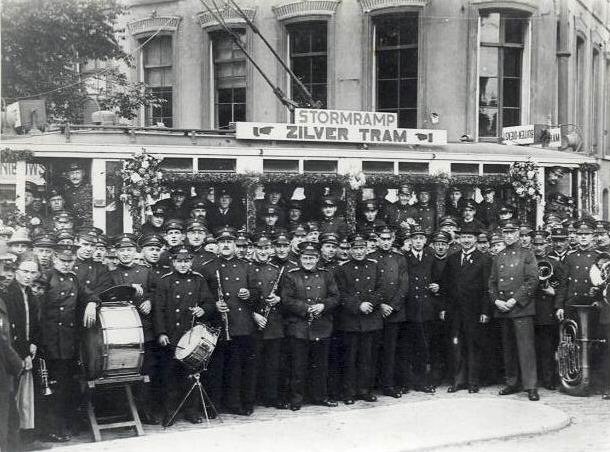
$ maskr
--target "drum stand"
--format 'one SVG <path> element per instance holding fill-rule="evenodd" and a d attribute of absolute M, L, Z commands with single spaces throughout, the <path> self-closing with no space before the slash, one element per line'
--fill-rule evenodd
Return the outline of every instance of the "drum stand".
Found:
<path fill-rule="evenodd" d="M 203 387 L 201 380 L 201 374 L 207 370 L 207 362 L 200 371 L 190 374 L 188 378 L 193 378 L 193 383 L 167 421 L 162 424 L 166 427 L 172 424 L 175 418 L 195 389 L 197 389 L 201 403 L 202 409 L 202 413 L 206 420 L 207 425 L 210 426 L 210 419 L 206 402 L 209 403 L 209 406 L 214 412 L 222 424 L 223 420 L 211 399 Z"/>

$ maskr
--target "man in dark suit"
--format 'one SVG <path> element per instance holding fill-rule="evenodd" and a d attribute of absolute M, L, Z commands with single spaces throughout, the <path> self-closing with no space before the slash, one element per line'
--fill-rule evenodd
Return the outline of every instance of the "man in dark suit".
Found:
<path fill-rule="evenodd" d="M 481 190 L 484 199 L 479 203 L 478 202 L 477 216 L 482 223 L 491 230 L 491 226 L 497 222 L 500 207 L 499 203 L 495 198 L 495 189 L 492 187 L 486 187 Z"/>
<path fill-rule="evenodd" d="M 506 248 L 499 253 L 492 262 L 489 284 L 490 299 L 495 305 L 495 316 L 502 320 L 502 340 L 504 355 L 506 385 L 499 391 L 500 396 L 520 392 L 521 387 L 528 392 L 529 399 L 533 401 L 539 400 L 537 388 L 537 375 L 534 330 L 535 304 L 533 295 L 538 283 L 538 272 L 536 260 L 531 250 L 523 248 L 519 242 L 519 224 L 513 220 L 503 223 L 502 230 Z"/>
<path fill-rule="evenodd" d="M 231 192 L 227 189 L 219 190 L 218 204 L 209 209 L 207 216 L 208 229 L 215 234 L 219 229 L 227 227 L 233 228 L 236 230 L 244 229 L 246 221 L 244 210 L 241 205 L 235 203 Z"/>
<path fill-rule="evenodd" d="M 448 197 L 445 208 L 445 214 L 457 218 L 461 218 L 464 205 L 465 201 L 462 195 L 462 190 L 456 186 L 452 186 L 448 191 Z"/>
<path fill-rule="evenodd" d="M 470 393 L 475 393 L 479 391 L 480 340 L 480 325 L 488 322 L 489 304 L 489 289 L 488 284 L 491 258 L 476 249 L 477 231 L 471 225 L 467 225 L 461 230 L 459 240 L 462 247 L 462 251 L 449 256 L 443 277 L 443 288 L 447 298 L 447 305 L 448 317 L 451 322 L 451 340 L 454 363 L 454 373 L 452 385 L 448 388 L 448 392 L 454 392 L 468 387 Z"/>
<path fill-rule="evenodd" d="M 427 368 L 430 364 L 430 347 L 427 330 L 436 317 L 437 308 L 434 302 L 432 295 L 439 292 L 440 286 L 436 260 L 430 248 L 426 247 L 427 235 L 421 225 L 414 225 L 411 232 L 412 249 L 406 253 L 410 283 L 406 299 L 406 317 L 405 330 L 401 342 L 401 347 L 406 347 L 407 353 L 407 358 L 411 368 L 412 378 L 411 385 L 414 390 L 429 393 L 435 393 L 435 388 L 430 384 Z M 403 380 L 402 385 L 407 385 Z"/>

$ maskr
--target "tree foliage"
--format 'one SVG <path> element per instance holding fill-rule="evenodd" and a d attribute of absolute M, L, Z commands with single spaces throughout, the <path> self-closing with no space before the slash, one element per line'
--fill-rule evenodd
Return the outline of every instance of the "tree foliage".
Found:
<path fill-rule="evenodd" d="M 120 65 L 132 66 L 132 58 L 122 50 L 116 30 L 118 19 L 123 12 L 123 7 L 115 0 L 4 0 L 1 15 L 2 39 L 2 96 L 9 103 L 21 98 L 32 96 L 46 100 L 48 115 L 56 120 L 79 122 L 86 99 L 94 96 L 105 108 L 116 108 L 122 116 L 131 119 L 140 106 L 158 104 L 159 100 L 145 91 L 141 83 L 130 83 L 124 73 L 119 70 Z M 103 80 L 105 88 L 92 93 L 87 78 Z M 88 62 L 97 62 L 97 68 L 86 72 L 82 71 Z"/>

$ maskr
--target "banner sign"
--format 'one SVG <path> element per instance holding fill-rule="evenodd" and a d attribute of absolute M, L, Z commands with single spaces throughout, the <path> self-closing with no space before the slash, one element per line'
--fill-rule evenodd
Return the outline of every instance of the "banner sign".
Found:
<path fill-rule="evenodd" d="M 504 144 L 514 144 L 518 145 L 533 144 L 534 142 L 534 129 L 535 129 L 534 125 L 525 125 L 521 126 L 507 127 L 502 129 L 502 136 Z"/>
<path fill-rule="evenodd" d="M 447 141 L 447 130 L 393 128 L 365 126 L 352 124 L 348 125 L 333 125 L 270 123 L 236 122 L 236 139 L 261 140 L 299 141 L 350 143 L 385 144 L 408 145 L 445 145 Z M 373 116 L 368 118 L 373 120 Z"/>
<path fill-rule="evenodd" d="M 332 110 L 316 109 L 302 109 L 296 108 L 294 114 L 295 124 L 308 125 L 313 124 L 317 125 L 336 126 L 364 126 L 388 128 L 393 128 L 397 127 L 398 121 L 398 115 L 394 113 L 375 112 L 363 111 Z"/>

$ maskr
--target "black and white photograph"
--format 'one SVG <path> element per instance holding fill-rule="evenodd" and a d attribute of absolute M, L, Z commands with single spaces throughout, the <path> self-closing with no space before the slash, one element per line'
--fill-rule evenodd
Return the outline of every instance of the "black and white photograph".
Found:
<path fill-rule="evenodd" d="M 235 451 L 294 452 L 548 452 L 610 451 L 610 0 L 0 0 L 0 452 L 52 451 L 61 452 L 231 452 Z"/>

